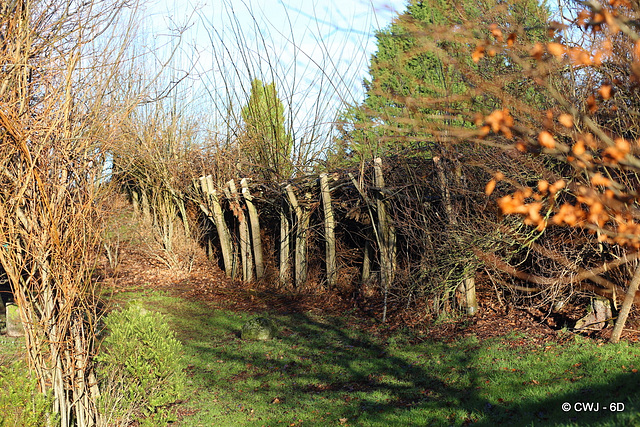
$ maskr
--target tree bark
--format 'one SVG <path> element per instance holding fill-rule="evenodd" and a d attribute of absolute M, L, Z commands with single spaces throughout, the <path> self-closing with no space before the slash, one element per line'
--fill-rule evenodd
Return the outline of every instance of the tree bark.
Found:
<path fill-rule="evenodd" d="M 640 264 L 638 264 L 633 275 L 627 291 L 612 333 L 610 340 L 611 343 L 618 343 L 634 301 L 635 297 L 640 285 Z"/>
<path fill-rule="evenodd" d="M 361 281 L 363 285 L 368 284 L 371 280 L 371 273 L 372 251 L 373 249 L 371 244 L 368 239 L 365 243 L 365 246 L 363 250 L 363 262 L 361 276 Z"/>
<path fill-rule="evenodd" d="M 233 179 L 228 182 L 228 186 L 232 198 L 233 210 L 239 224 L 240 250 L 241 254 L 243 277 L 243 281 L 250 282 L 253 280 L 253 258 L 251 248 L 251 244 L 249 228 L 246 217 L 239 201 L 239 197 L 234 180 Z"/>
<path fill-rule="evenodd" d="M 253 196 L 251 196 L 246 178 L 241 179 L 242 192 L 249 215 L 252 245 L 256 272 L 256 277 L 259 281 L 264 275 L 263 253 L 260 232 L 260 227 L 258 213 L 253 202 Z"/>
<path fill-rule="evenodd" d="M 396 235 L 395 228 L 389 219 L 386 211 L 386 207 L 382 190 L 385 186 L 382 171 L 382 161 L 379 157 L 374 160 L 374 175 L 375 185 L 378 189 L 378 193 L 376 199 L 377 215 L 379 235 L 381 274 L 381 279 L 383 287 L 384 297 L 383 317 L 382 321 L 386 322 L 387 306 L 387 301 L 389 289 L 395 277 L 397 249 L 396 244 Z"/>
<path fill-rule="evenodd" d="M 307 247 L 307 234 L 310 218 L 310 214 L 301 207 L 298 202 L 292 186 L 291 185 L 287 185 L 286 189 L 289 201 L 296 215 L 295 234 L 295 252 L 294 259 L 295 265 L 294 269 L 296 288 L 304 285 L 307 279 L 307 261 L 306 257 Z"/>
<path fill-rule="evenodd" d="M 326 258 L 326 269 L 327 281 L 329 288 L 334 288 L 336 285 L 337 273 L 336 262 L 336 251 L 335 228 L 335 222 L 331 202 L 331 197 L 327 173 L 320 174 L 321 193 L 324 215 L 325 246 Z"/>
<path fill-rule="evenodd" d="M 280 258 L 279 281 L 282 286 L 286 286 L 290 281 L 290 235 L 291 229 L 284 204 L 284 201 L 280 215 Z"/>
<path fill-rule="evenodd" d="M 217 193 L 214 188 L 212 175 L 199 178 L 201 188 L 209 207 L 208 209 L 203 209 L 205 206 L 200 206 L 204 213 L 215 226 L 219 238 L 225 271 L 226 277 L 234 277 L 233 250 L 233 245 L 230 233 L 224 218 L 223 211 Z"/>

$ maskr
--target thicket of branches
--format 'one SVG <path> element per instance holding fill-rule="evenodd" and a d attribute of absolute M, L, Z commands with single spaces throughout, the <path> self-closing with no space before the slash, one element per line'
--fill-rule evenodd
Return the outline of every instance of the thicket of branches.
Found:
<path fill-rule="evenodd" d="M 29 365 L 36 374 L 41 391 L 54 395 L 54 412 L 59 413 L 61 425 L 94 425 L 99 422 L 96 401 L 99 394 L 94 369 L 96 312 L 98 295 L 92 274 L 99 256 L 103 211 L 101 181 L 107 143 L 113 135 L 108 124 L 119 121 L 128 107 L 124 100 L 110 96 L 116 88 L 118 64 L 123 60 L 129 39 L 126 2 L 73 2 L 20 0 L 2 3 L 0 7 L 0 162 L 1 177 L 0 194 L 0 260 L 20 309 L 25 330 Z M 110 26 L 122 23 L 124 30 L 117 43 L 101 34 L 108 34 Z"/>
<path fill-rule="evenodd" d="M 377 60 L 385 72 L 371 82 L 369 96 L 384 99 L 392 109 L 374 109 L 370 102 L 362 111 L 375 119 L 368 121 L 357 115 L 347 130 L 346 137 L 357 138 L 374 131 L 380 138 L 424 146 L 418 153 L 450 164 L 447 179 L 442 181 L 442 199 L 453 245 L 463 241 L 481 263 L 517 291 L 546 296 L 547 303 L 570 298 L 576 289 L 585 289 L 617 299 L 617 295 L 627 292 L 612 339 L 616 341 L 635 296 L 640 275 L 637 271 L 637 143 L 636 139 L 637 43 L 637 4 L 625 1 L 566 3 L 562 22 L 548 22 L 548 34 L 535 39 L 528 36 L 532 28 L 507 18 L 513 10 L 528 2 L 513 1 L 499 5 L 488 17 L 494 21 L 480 27 L 470 18 L 474 9 L 466 9 L 464 4 L 455 7 L 454 24 L 417 19 L 417 9 L 445 7 L 436 2 L 416 2 L 398 22 L 406 33 L 408 47 L 393 57 L 401 66 Z M 468 179 L 479 175 L 469 167 L 494 174 L 484 191 L 495 198 L 503 214 L 517 214 L 522 218 L 492 216 L 470 208 L 466 195 L 476 193 L 481 179 Z M 435 57 L 443 70 L 455 70 L 448 76 L 459 84 L 439 87 L 430 74 L 416 75 L 411 65 Z M 427 87 L 426 95 L 390 90 L 390 82 L 400 82 L 400 89 Z M 458 196 L 447 200 L 447 191 Z M 487 234 L 477 234 L 475 230 L 487 230 Z"/>

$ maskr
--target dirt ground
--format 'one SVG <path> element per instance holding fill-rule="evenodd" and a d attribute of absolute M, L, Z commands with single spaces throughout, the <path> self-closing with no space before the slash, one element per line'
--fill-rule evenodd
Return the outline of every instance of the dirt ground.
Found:
<path fill-rule="evenodd" d="M 213 308 L 250 312 L 270 311 L 279 313 L 312 312 L 351 317 L 355 326 L 369 329 L 376 334 L 391 334 L 399 328 L 410 329 L 420 339 L 453 340 L 470 334 L 482 339 L 519 332 L 527 336 L 528 341 L 556 341 L 571 338 L 572 334 L 564 331 L 586 313 L 585 298 L 582 303 L 568 304 L 561 313 L 553 313 L 537 308 L 513 305 L 496 296 L 496 289 L 492 286 L 478 285 L 479 312 L 474 316 L 457 315 L 435 320 L 422 305 L 414 305 L 408 309 L 391 307 L 386 324 L 380 323 L 382 302 L 375 298 L 356 301 L 337 292 L 314 288 L 295 290 L 269 286 L 265 282 L 248 284 L 227 278 L 222 271 L 201 253 L 196 256 L 191 269 L 171 269 L 135 246 L 125 245 L 121 250 L 121 260 L 114 271 L 105 262 L 103 280 L 115 295 L 132 290 L 162 290 L 174 295 L 208 304 Z M 634 342 L 640 338 L 640 323 L 635 315 L 631 317 L 622 338 Z M 610 335 L 613 327 L 609 326 L 602 330 L 583 333 L 597 339 L 606 340 Z"/>

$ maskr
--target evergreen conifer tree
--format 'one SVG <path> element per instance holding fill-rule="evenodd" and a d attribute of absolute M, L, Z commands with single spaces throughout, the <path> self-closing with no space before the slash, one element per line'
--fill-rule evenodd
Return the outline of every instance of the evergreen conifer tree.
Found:
<path fill-rule="evenodd" d="M 520 68 L 506 56 L 489 52 L 482 52 L 482 58 L 474 57 L 474 49 L 489 37 L 498 35 L 505 38 L 513 34 L 531 41 L 547 39 L 548 10 L 536 0 L 465 0 L 458 2 L 443 0 L 413 0 L 405 11 L 387 28 L 377 33 L 377 51 L 372 57 L 370 68 L 371 79 L 364 81 L 366 92 L 363 104 L 348 109 L 343 113 L 339 125 L 341 132 L 337 148 L 341 158 L 349 154 L 355 155 L 355 160 L 370 159 L 376 156 L 417 149 L 428 155 L 434 143 L 445 140 L 450 130 L 471 127 L 473 113 L 485 113 L 499 107 L 503 101 L 482 94 L 482 82 L 504 85 L 504 93 L 530 104 L 545 104 L 545 97 L 528 82 L 519 80 Z"/>
<path fill-rule="evenodd" d="M 276 179 L 277 180 L 290 177 L 292 173 L 291 153 L 293 142 L 291 135 L 285 130 L 284 107 L 277 94 L 275 83 L 265 85 L 260 79 L 253 79 L 251 87 L 251 93 L 248 103 L 241 111 L 242 117 L 245 123 L 245 134 L 246 138 L 244 149 L 249 160 L 260 178 L 268 180 Z"/>

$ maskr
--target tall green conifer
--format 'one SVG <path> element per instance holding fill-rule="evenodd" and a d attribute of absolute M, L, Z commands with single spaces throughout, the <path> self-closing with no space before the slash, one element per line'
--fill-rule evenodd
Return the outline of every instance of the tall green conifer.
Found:
<path fill-rule="evenodd" d="M 293 142 L 291 135 L 285 129 L 284 107 L 277 94 L 275 83 L 265 85 L 258 78 L 252 81 L 250 97 L 248 103 L 241 111 L 243 119 L 245 123 L 246 141 L 244 148 L 247 156 L 253 165 L 259 177 L 267 180 L 289 178 L 292 172 L 291 153 Z"/>

